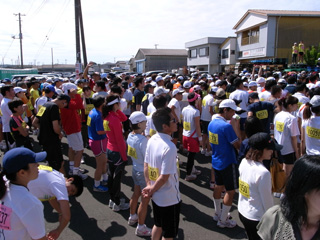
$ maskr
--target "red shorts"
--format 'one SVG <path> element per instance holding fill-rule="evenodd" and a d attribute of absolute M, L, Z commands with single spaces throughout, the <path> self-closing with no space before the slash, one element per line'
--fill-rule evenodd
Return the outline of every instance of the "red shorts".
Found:
<path fill-rule="evenodd" d="M 195 152 L 195 153 L 199 152 L 199 143 L 198 138 L 189 137 L 185 136 L 183 136 L 183 145 L 184 149 L 186 149 L 190 152 Z"/>
<path fill-rule="evenodd" d="M 102 154 L 106 154 L 107 148 L 107 138 L 100 140 L 95 140 L 89 139 L 89 145 L 93 153 L 96 157 L 101 155 Z"/>

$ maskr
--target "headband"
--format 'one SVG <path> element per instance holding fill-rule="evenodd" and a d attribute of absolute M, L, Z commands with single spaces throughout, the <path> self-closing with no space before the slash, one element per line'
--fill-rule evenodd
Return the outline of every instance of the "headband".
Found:
<path fill-rule="evenodd" d="M 192 102 L 198 99 L 199 95 L 200 94 L 195 93 L 195 94 L 194 98 L 190 99 L 188 99 L 188 102 Z"/>
<path fill-rule="evenodd" d="M 106 104 L 108 105 L 106 106 L 110 106 L 116 103 L 119 103 L 119 99 L 117 98 L 112 101 Z"/>

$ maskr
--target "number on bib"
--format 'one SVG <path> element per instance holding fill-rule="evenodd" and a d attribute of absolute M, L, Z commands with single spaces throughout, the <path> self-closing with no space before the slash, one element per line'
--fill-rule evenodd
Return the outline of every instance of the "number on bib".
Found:
<path fill-rule="evenodd" d="M 85 115 L 88 115 L 90 112 L 94 107 L 94 105 L 92 104 L 87 104 L 85 108 Z"/>
<path fill-rule="evenodd" d="M 37 116 L 41 117 L 44 113 L 46 109 L 46 107 L 42 106 L 43 107 L 39 107 L 39 110 L 36 116 Z"/>
<path fill-rule="evenodd" d="M 256 117 L 261 120 L 261 119 L 265 119 L 268 118 L 268 111 L 266 110 L 260 110 L 262 111 L 257 111 L 256 113 Z"/>
<path fill-rule="evenodd" d="M 249 184 L 243 181 L 239 178 L 239 191 L 241 194 L 242 195 L 247 198 L 250 198 Z"/>
<path fill-rule="evenodd" d="M 213 144 L 218 145 L 219 143 L 218 138 L 218 134 L 215 134 L 209 131 L 209 142 Z"/>
<path fill-rule="evenodd" d="M 152 135 L 156 134 L 156 130 L 150 128 L 149 133 L 150 136 L 154 136 Z"/>
<path fill-rule="evenodd" d="M 157 168 L 155 168 L 148 166 L 149 179 L 153 181 L 156 181 L 159 176 L 159 169 Z"/>
<path fill-rule="evenodd" d="M 0 204 L 0 229 L 9 230 L 11 230 L 11 219 L 12 209 L 6 206 Z"/>
<path fill-rule="evenodd" d="M 187 131 L 190 131 L 191 130 L 191 126 L 190 122 L 185 122 L 184 120 L 183 124 L 183 128 Z"/>
<path fill-rule="evenodd" d="M 87 121 L 87 126 L 89 126 L 90 128 L 91 124 L 91 117 L 88 116 Z"/>
<path fill-rule="evenodd" d="M 282 122 L 276 121 L 276 130 L 280 132 L 283 132 L 284 130 L 284 123 Z"/>
<path fill-rule="evenodd" d="M 206 102 L 203 98 L 202 102 L 202 106 L 205 107 L 206 103 Z"/>
<path fill-rule="evenodd" d="M 137 156 L 136 149 L 132 147 L 129 145 L 128 146 L 128 151 L 127 152 L 128 156 L 132 157 L 136 159 L 137 159 Z"/>
<path fill-rule="evenodd" d="M 38 168 L 40 170 L 44 170 L 52 172 L 53 171 L 52 167 L 44 165 L 39 165 Z"/>
<path fill-rule="evenodd" d="M 308 137 L 318 139 L 320 139 L 320 129 L 315 128 L 308 126 L 307 125 L 306 130 Z"/>
<path fill-rule="evenodd" d="M 104 120 L 103 123 L 104 131 L 110 131 L 109 124 L 110 123 L 106 120 Z"/>

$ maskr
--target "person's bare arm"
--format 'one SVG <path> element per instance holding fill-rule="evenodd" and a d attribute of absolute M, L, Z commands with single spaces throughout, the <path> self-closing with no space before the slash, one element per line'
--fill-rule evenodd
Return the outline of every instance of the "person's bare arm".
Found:
<path fill-rule="evenodd" d="M 90 61 L 87 65 L 85 69 L 84 68 L 83 77 L 84 79 L 88 79 L 88 71 L 89 69 L 94 63 Z"/>
<path fill-rule="evenodd" d="M 36 117 L 34 117 L 32 124 L 35 128 L 39 129 L 40 127 L 39 119 Z"/>
<path fill-rule="evenodd" d="M 53 128 L 54 132 L 58 135 L 59 135 L 60 140 L 61 139 L 63 135 L 62 136 L 61 130 L 61 126 L 60 128 L 59 122 L 58 120 L 54 120 L 53 122 L 52 120 Z"/>

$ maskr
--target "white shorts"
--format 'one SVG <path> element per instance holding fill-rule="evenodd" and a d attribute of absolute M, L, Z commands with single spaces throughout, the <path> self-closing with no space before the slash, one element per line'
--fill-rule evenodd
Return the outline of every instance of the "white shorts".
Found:
<path fill-rule="evenodd" d="M 71 148 L 75 151 L 82 151 L 84 149 L 83 145 L 83 141 L 82 137 L 81 132 L 77 132 L 79 133 L 75 133 L 73 134 L 67 135 L 68 144 L 70 148 Z"/>

